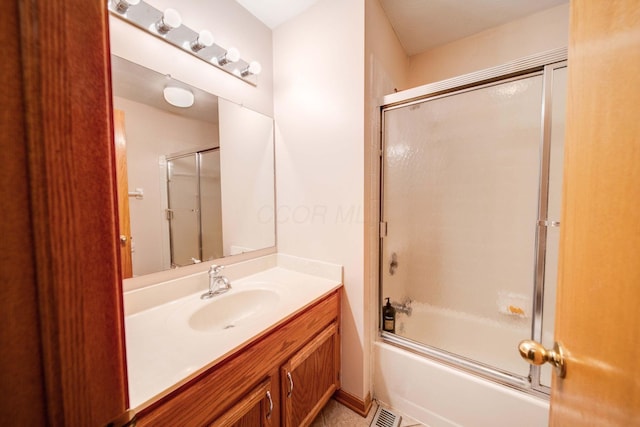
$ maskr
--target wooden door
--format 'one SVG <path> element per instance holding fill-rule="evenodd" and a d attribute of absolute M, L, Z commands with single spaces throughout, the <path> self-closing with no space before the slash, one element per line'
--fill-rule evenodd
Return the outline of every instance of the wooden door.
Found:
<path fill-rule="evenodd" d="M 554 378 L 552 387 L 550 424 L 554 426 L 623 426 L 640 425 L 640 268 L 640 2 L 633 0 L 605 1 L 571 0 L 567 125 L 559 281 L 556 322 L 556 340 L 562 344 L 566 352 L 567 373 L 564 379 Z"/>
<path fill-rule="evenodd" d="M 2 112 L 0 116 L 0 195 L 2 199 L 2 219 L 0 223 L 0 235 L 2 239 L 0 246 L 0 341 L 0 415 L 0 425 L 42 426 L 47 424 L 46 409 L 46 399 L 42 377 L 44 369 L 40 339 L 36 268 L 34 264 L 35 246 L 30 215 L 28 148 L 26 142 L 26 126 L 25 103 L 22 97 L 24 88 L 20 55 L 20 19 L 17 1 L 3 2 L 2 26 L 0 24 L 0 42 L 3 52 L 0 79 L 7 83 L 0 86 L 0 98 L 2 102 Z"/>
<path fill-rule="evenodd" d="M 48 0 L 4 1 L 0 40 L 4 46 L 0 76 L 4 81 L 0 139 L 3 166 L 0 197 L 4 200 L 0 265 L 1 282 L 0 315 L 1 380 L 0 425 L 103 426 L 126 411 L 127 400 L 123 329 L 122 293 L 117 245 L 116 205 L 107 23 L 107 9 L 102 1 L 71 0 L 55 3 Z"/>
<path fill-rule="evenodd" d="M 307 426 L 311 423 L 339 386 L 337 361 L 339 348 L 337 328 L 337 324 L 333 323 L 297 353 L 281 368 L 281 394 L 284 404 L 282 417 L 284 426 L 292 427 Z"/>
<path fill-rule="evenodd" d="M 123 278 L 132 278 L 132 240 L 130 226 L 129 200 L 127 158 L 125 124 L 125 115 L 124 111 L 118 110 L 114 110 L 114 135 L 116 162 L 116 171 L 118 202 L 120 258 Z"/>

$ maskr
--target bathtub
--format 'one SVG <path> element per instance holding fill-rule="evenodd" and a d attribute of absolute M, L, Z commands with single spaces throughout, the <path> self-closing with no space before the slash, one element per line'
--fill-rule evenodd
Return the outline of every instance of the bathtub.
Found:
<path fill-rule="evenodd" d="M 517 350 L 518 342 L 530 338 L 531 330 L 531 318 L 522 316 L 502 314 L 498 313 L 494 318 L 485 318 L 458 311 L 438 307 L 428 304 L 413 302 L 411 316 L 398 314 L 396 324 L 396 334 L 418 342 L 427 343 L 433 347 L 455 354 L 464 356 L 468 358 L 499 369 L 525 377 L 529 374 L 529 365 L 521 359 Z"/>
<path fill-rule="evenodd" d="M 547 399 L 531 395 L 486 379 L 385 342 L 381 339 L 374 343 L 374 363 L 373 376 L 374 396 L 381 402 L 431 427 L 445 427 L 458 426 L 481 427 L 488 426 L 497 427 L 506 426 L 539 427 L 548 425 L 549 403 Z M 416 341 L 428 342 L 436 347 L 445 348 L 454 353 L 461 351 L 460 343 L 466 346 L 464 350 L 468 356 L 494 366 L 526 376 L 528 372 L 528 365 L 519 358 L 516 347 L 519 340 L 527 338 L 529 333 L 528 319 L 507 318 L 500 321 L 489 319 L 477 319 L 465 314 L 418 304 L 409 319 L 402 315 L 398 316 L 396 327 L 399 336 L 405 335 Z M 441 322 L 446 322 L 446 333 L 442 333 Z M 492 353 L 504 355 L 497 361 Z M 501 350 L 490 353 L 485 350 L 497 348 Z M 470 333 L 469 321 L 475 323 Z"/>

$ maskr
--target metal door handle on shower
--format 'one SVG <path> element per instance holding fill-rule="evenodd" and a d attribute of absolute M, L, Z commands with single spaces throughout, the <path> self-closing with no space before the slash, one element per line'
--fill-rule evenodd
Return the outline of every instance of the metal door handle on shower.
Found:
<path fill-rule="evenodd" d="M 391 256 L 391 260 L 389 264 L 389 273 L 390 275 L 394 275 L 398 267 L 397 255 L 394 251 Z"/>

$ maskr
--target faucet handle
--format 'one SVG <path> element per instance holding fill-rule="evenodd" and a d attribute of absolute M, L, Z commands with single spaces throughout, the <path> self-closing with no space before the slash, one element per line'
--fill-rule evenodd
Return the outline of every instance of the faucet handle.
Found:
<path fill-rule="evenodd" d="M 212 266 L 211 264 L 209 271 L 209 275 L 214 274 L 214 275 L 218 275 L 224 268 L 224 266 L 222 265 L 217 265 L 213 264 Z"/>

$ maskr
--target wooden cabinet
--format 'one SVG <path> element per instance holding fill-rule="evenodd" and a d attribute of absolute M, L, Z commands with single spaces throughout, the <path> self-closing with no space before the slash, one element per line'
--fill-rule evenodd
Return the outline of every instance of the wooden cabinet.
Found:
<path fill-rule="evenodd" d="M 272 389 L 272 379 L 268 378 L 252 390 L 221 416 L 212 423 L 210 427 L 261 427 L 272 426 L 272 421 L 274 418 L 274 410 L 276 410 L 273 402 Z"/>
<path fill-rule="evenodd" d="M 198 375 L 148 406 L 137 411 L 137 427 L 154 426 L 170 426 L 192 427 L 210 426 L 223 427 L 268 426 L 302 426 L 310 424 L 324 405 L 339 387 L 339 373 L 340 359 L 339 336 L 340 288 L 315 302 L 303 310 L 277 324 L 220 361 L 205 369 Z"/>
<path fill-rule="evenodd" d="M 283 401 L 283 411 L 282 418 L 284 426 L 305 426 L 310 424 L 339 386 L 339 352 L 338 329 L 337 324 L 333 323 L 291 358 L 281 369 L 281 385 Z"/>

